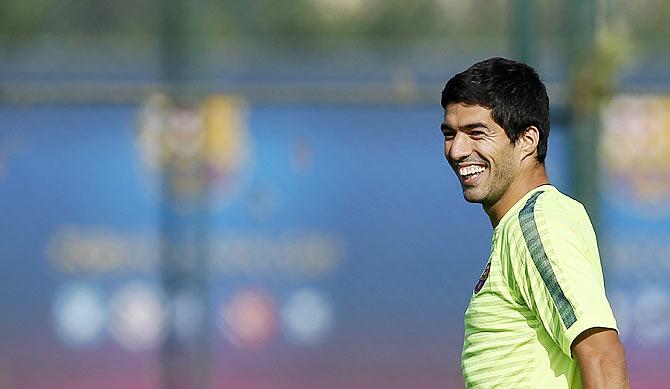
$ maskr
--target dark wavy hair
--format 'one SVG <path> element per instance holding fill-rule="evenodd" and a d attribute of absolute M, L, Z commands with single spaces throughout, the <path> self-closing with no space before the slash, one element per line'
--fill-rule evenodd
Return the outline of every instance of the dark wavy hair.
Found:
<path fill-rule="evenodd" d="M 538 128 L 540 137 L 537 149 L 537 160 L 544 165 L 550 126 L 549 101 L 545 86 L 534 69 L 526 64 L 498 57 L 476 63 L 466 70 L 452 77 L 446 84 L 442 92 L 441 103 L 442 107 L 446 109 L 447 105 L 462 103 L 469 105 L 478 105 L 491 110 L 493 120 L 504 129 L 511 142 L 515 143 L 530 125 Z"/>

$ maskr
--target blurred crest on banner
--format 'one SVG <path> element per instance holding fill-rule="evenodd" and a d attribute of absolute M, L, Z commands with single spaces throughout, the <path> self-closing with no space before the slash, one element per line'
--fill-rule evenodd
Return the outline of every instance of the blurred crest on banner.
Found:
<path fill-rule="evenodd" d="M 600 155 L 602 160 L 604 185 L 608 189 L 603 192 L 604 197 L 622 212 L 633 212 L 651 218 L 666 217 L 670 212 L 670 97 L 647 95 L 622 95 L 613 99 L 603 112 L 602 140 L 600 147 Z"/>
<path fill-rule="evenodd" d="M 246 104 L 241 98 L 221 95 L 214 95 L 201 100 L 193 99 L 177 101 L 162 93 L 154 93 L 148 97 L 140 110 L 137 142 L 141 163 L 149 177 L 148 181 L 154 185 L 160 176 L 159 171 L 170 169 L 170 174 L 165 175 L 166 183 L 176 208 L 186 207 L 201 193 L 206 192 L 208 196 L 208 205 L 213 210 L 219 210 L 224 207 L 237 196 L 247 177 L 251 160 L 251 141 L 246 124 Z M 151 187 L 158 188 L 157 184 Z"/>

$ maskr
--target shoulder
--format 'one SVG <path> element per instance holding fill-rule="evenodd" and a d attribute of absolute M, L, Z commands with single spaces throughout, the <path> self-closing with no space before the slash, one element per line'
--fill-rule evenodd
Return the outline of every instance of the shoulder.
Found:
<path fill-rule="evenodd" d="M 532 210 L 527 210 L 528 214 L 525 219 L 520 219 L 528 248 L 532 256 L 534 250 L 543 252 L 555 267 L 574 266 L 578 263 L 577 259 L 582 259 L 594 263 L 599 262 L 599 256 L 597 246 L 597 239 L 589 217 L 583 205 L 577 201 L 552 188 L 539 196 Z"/>
<path fill-rule="evenodd" d="M 564 194 L 557 189 L 553 187 L 549 189 L 541 192 L 536 203 L 535 207 L 537 211 L 555 213 L 560 215 L 561 214 L 574 217 L 581 216 L 586 216 L 586 212 L 583 205 L 578 201 Z"/>
<path fill-rule="evenodd" d="M 556 189 L 546 190 L 541 196 L 539 196 L 533 210 L 533 215 L 537 228 L 550 236 L 558 237 L 575 236 L 590 236 L 593 232 L 591 221 L 583 205 L 578 201 L 562 193 Z"/>
<path fill-rule="evenodd" d="M 584 206 L 579 202 L 562 193 L 554 187 L 548 185 L 547 187 L 536 191 L 526 197 L 517 205 L 513 217 L 508 218 L 498 230 L 509 240 L 517 240 L 523 236 L 538 230 L 545 230 L 547 225 L 571 227 L 578 230 L 586 226 L 590 226 L 590 220 Z"/>
<path fill-rule="evenodd" d="M 503 227 L 503 234 L 512 250 L 517 252 L 519 257 L 531 256 L 550 247 L 563 250 L 566 244 L 574 249 L 583 250 L 588 247 L 590 251 L 595 245 L 596 238 L 588 215 L 583 205 L 579 202 L 562 193 L 552 186 L 549 186 L 533 193 L 524 200 L 515 216 L 514 220 Z"/>

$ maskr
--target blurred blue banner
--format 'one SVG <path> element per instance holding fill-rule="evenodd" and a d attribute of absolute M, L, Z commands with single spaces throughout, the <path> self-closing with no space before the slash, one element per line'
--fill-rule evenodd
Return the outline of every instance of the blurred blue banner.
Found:
<path fill-rule="evenodd" d="M 186 130 L 166 136 L 159 130 L 165 118 L 147 106 L 75 105 L 0 106 L 3 127 L 0 137 L 0 256 L 3 262 L 0 333 L 0 387 L 65 388 L 157 387 L 163 381 L 158 361 L 168 336 L 186 339 L 205 328 L 211 351 L 211 381 L 215 387 L 367 388 L 376 384 L 386 387 L 462 387 L 459 368 L 463 311 L 488 255 L 491 227 L 480 206 L 465 203 L 456 179 L 444 160 L 439 126 L 442 111 L 434 106 L 225 104 L 208 106 L 206 101 L 200 108 L 176 109 L 167 117 Z M 166 211 L 178 216 L 188 214 L 190 197 L 199 184 L 189 175 L 172 177 L 173 200 L 165 199 L 162 171 L 167 141 L 175 155 L 186 158 L 205 144 L 206 219 L 205 223 L 207 305 L 199 302 L 198 293 L 187 288 L 174 295 L 166 294 L 161 253 L 166 243 L 160 226 Z M 657 282 L 651 299 L 645 278 L 624 277 L 621 262 L 613 259 L 623 243 L 619 238 L 631 219 L 604 206 L 601 247 L 610 291 L 631 361 L 649 361 L 659 349 L 667 353 L 669 336 L 659 316 L 639 318 L 640 305 L 667 304 L 667 283 Z M 567 137 L 559 123 L 552 128 L 548 164 L 552 182 L 566 191 Z M 648 368 L 631 364 L 633 382 L 662 382 L 662 371 L 649 379 L 636 376 Z M 205 116 L 204 135 L 187 129 Z M 232 117 L 236 123 L 225 131 L 211 130 Z M 648 366 L 660 366 L 668 362 L 656 358 Z M 181 263 L 188 267 L 188 252 Z"/>

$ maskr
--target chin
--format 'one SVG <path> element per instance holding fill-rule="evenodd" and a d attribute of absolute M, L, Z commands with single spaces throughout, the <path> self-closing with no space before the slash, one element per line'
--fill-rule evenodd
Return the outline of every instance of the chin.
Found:
<path fill-rule="evenodd" d="M 480 193 L 473 193 L 473 191 L 470 191 L 466 189 L 463 190 L 463 195 L 465 200 L 470 203 L 483 203 L 485 199 Z"/>

